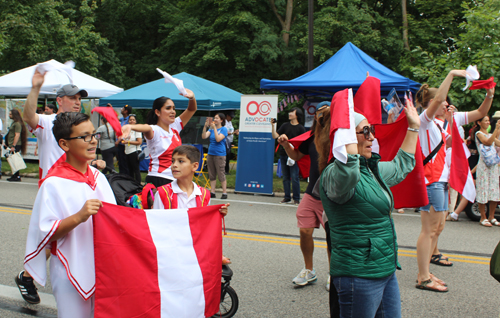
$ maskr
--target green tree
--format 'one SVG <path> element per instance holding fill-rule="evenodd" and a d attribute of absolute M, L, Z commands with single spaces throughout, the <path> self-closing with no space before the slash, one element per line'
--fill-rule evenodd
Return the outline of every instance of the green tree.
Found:
<path fill-rule="evenodd" d="M 64 7 L 65 3 L 58 1 L 39 1 L 0 1 L 0 33 L 5 35 L 4 42 L 5 48 L 0 56 L 0 62 L 6 71 L 12 71 L 51 59 L 55 59 L 61 61 L 72 60 L 76 62 L 77 69 L 89 74 L 121 86 L 123 68 L 118 65 L 118 61 L 113 51 L 108 48 L 108 41 L 95 31 L 93 25 L 95 21 L 94 12 L 96 7 L 93 1 L 83 1 L 73 10 L 78 12 L 79 20 L 72 20 L 71 15 L 75 13 Z"/>
<path fill-rule="evenodd" d="M 473 5 L 463 4 L 465 21 L 460 24 L 461 33 L 455 42 L 453 51 L 437 54 L 428 51 L 424 48 L 418 47 L 411 52 L 413 63 L 405 68 L 410 71 L 412 77 L 421 82 L 427 82 L 431 86 L 438 86 L 446 75 L 452 69 L 464 69 L 469 65 L 477 65 L 478 70 L 481 75 L 481 79 L 486 79 L 493 75 L 498 82 L 500 75 L 500 45 L 497 41 L 500 37 L 500 2 L 496 0 L 485 0 Z M 462 91 L 466 81 L 454 80 L 449 94 L 462 110 L 468 110 L 475 109 L 484 99 L 484 90 Z M 492 108 L 497 111 L 500 107 L 499 100 L 494 100 Z"/>

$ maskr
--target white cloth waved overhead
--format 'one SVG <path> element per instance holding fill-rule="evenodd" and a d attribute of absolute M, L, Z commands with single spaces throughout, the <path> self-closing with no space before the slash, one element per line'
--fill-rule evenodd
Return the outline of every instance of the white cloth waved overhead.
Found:
<path fill-rule="evenodd" d="M 335 132 L 332 150 L 333 156 L 344 164 L 346 164 L 347 160 L 346 144 L 357 144 L 357 140 L 355 128 L 354 113 L 354 108 L 352 88 L 348 92 L 349 122 L 349 129 L 340 128 Z"/>
<path fill-rule="evenodd" d="M 72 74 L 72 70 L 73 70 L 75 66 L 75 62 L 71 61 L 67 61 L 62 65 L 55 65 L 51 63 L 47 62 L 37 64 L 36 70 L 42 74 L 42 75 L 50 71 L 58 71 L 66 75 L 67 75 L 68 78 L 71 84 L 75 84 L 73 83 Z"/>
<path fill-rule="evenodd" d="M 156 68 L 157 71 L 164 76 L 166 84 L 167 83 L 172 83 L 176 86 L 179 91 L 183 96 L 187 96 L 187 92 L 183 84 L 183 80 L 178 79 L 171 76 L 169 73 L 165 72 L 158 68 Z"/>
<path fill-rule="evenodd" d="M 477 70 L 477 66 L 475 66 L 469 65 L 467 69 L 466 70 L 467 73 L 466 78 L 466 85 L 463 89 L 464 92 L 469 86 L 470 84 L 473 80 L 478 80 L 480 76 L 479 72 Z"/>

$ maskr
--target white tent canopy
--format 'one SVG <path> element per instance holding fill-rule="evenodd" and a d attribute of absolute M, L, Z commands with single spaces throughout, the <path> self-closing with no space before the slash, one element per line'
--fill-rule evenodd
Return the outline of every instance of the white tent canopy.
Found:
<path fill-rule="evenodd" d="M 32 87 L 32 78 L 37 65 L 34 65 L 29 67 L 16 71 L 0 77 L 0 95 L 11 97 L 27 97 Z M 73 83 L 81 89 L 85 89 L 88 93 L 88 98 L 101 98 L 110 96 L 122 92 L 123 89 L 93 77 L 77 70 L 73 68 L 72 73 Z M 54 98 L 58 89 L 62 86 L 70 83 L 69 78 L 63 72 L 51 71 L 45 75 L 45 79 L 39 95 L 42 98 Z M 58 67 L 64 64 L 55 60 L 50 60 L 46 62 Z"/>

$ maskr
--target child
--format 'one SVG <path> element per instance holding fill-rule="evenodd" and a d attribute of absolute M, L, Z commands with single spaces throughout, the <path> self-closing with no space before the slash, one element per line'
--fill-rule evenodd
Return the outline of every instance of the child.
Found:
<path fill-rule="evenodd" d="M 195 172 L 198 168 L 201 155 L 199 150 L 195 146 L 183 145 L 175 148 L 172 154 L 172 162 L 171 166 L 172 174 L 175 180 L 169 184 L 159 187 L 154 198 L 153 209 L 172 209 L 185 208 L 204 207 L 210 205 L 210 191 L 198 185 L 192 181 Z M 219 210 L 223 217 L 227 214 L 227 209 L 230 204 L 226 204 Z M 223 256 L 223 265 L 231 263 L 229 259 Z"/>
<path fill-rule="evenodd" d="M 44 249 L 49 243 L 53 256 L 50 261 L 50 276 L 53 292 L 57 303 L 58 317 L 93 317 L 93 296 L 95 289 L 95 279 L 93 241 L 93 227 L 91 215 L 95 214 L 102 205 L 101 201 L 116 204 L 115 198 L 107 180 L 99 171 L 88 165 L 88 161 L 94 157 L 100 135 L 96 133 L 88 115 L 74 112 L 57 114 L 52 130 L 59 146 L 66 153 L 66 160 L 56 167 L 43 179 L 34 204 L 26 245 L 25 268 L 39 284 L 45 285 L 47 275 Z"/>

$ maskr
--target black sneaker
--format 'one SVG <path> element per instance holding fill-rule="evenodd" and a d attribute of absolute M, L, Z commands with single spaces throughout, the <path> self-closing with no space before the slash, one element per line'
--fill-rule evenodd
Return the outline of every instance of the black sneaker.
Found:
<path fill-rule="evenodd" d="M 20 182 L 21 180 L 21 178 L 19 177 L 11 177 L 7 179 L 7 181 L 14 182 Z"/>
<path fill-rule="evenodd" d="M 283 199 L 283 200 L 278 203 L 282 204 L 291 203 L 291 199 Z"/>
<path fill-rule="evenodd" d="M 211 192 L 210 196 L 211 194 L 211 198 L 216 198 L 216 194 L 212 192 Z"/>
<path fill-rule="evenodd" d="M 21 271 L 18 276 L 15 277 L 15 281 L 19 289 L 22 296 L 25 301 L 31 304 L 36 304 L 40 303 L 40 298 L 37 291 L 37 287 L 35 285 L 32 277 L 23 277 L 24 271 Z"/>
<path fill-rule="evenodd" d="M 221 199 L 227 199 L 228 198 L 227 194 L 222 194 L 221 197 Z"/>

